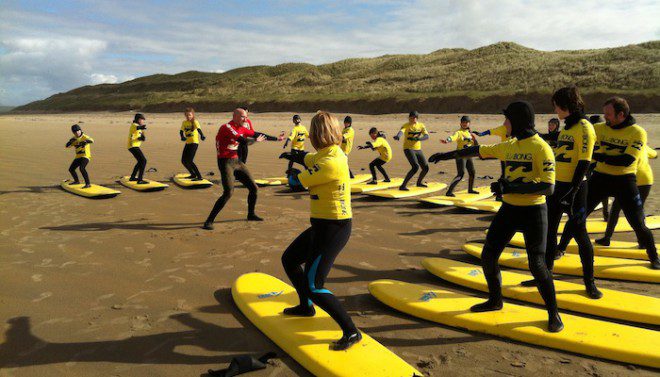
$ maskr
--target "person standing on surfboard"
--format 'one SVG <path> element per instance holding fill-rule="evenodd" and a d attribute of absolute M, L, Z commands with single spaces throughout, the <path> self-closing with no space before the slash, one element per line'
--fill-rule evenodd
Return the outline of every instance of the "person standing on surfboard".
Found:
<path fill-rule="evenodd" d="M 499 144 L 474 146 L 450 152 L 434 154 L 428 161 L 435 163 L 444 160 L 469 157 L 496 158 L 505 162 L 506 168 L 505 177 L 491 184 L 491 191 L 502 194 L 503 202 L 489 227 L 482 253 L 482 264 L 489 291 L 488 301 L 471 307 L 472 312 L 482 312 L 500 310 L 503 306 L 500 268 L 498 260 L 503 250 L 516 232 L 521 231 L 524 235 L 529 268 L 536 280 L 539 292 L 545 303 L 549 318 L 548 327 L 549 332 L 559 332 L 564 328 L 557 306 L 554 283 L 545 261 L 548 222 L 546 196 L 553 194 L 555 181 L 555 159 L 551 148 L 536 132 L 534 122 L 534 110 L 528 102 L 518 101 L 512 103 L 503 111 L 506 119 L 504 124 L 512 138 Z"/>
<path fill-rule="evenodd" d="M 646 225 L 643 204 L 637 184 L 637 173 L 639 162 L 647 152 L 647 132 L 637 124 L 635 119 L 631 114 L 628 102 L 620 97 L 612 97 L 605 102 L 603 109 L 606 122 L 598 124 L 594 127 L 596 134 L 596 145 L 593 156 L 595 167 L 588 181 L 589 189 L 587 197 L 586 216 L 590 214 L 600 202 L 609 197 L 614 197 L 619 203 L 641 246 L 645 247 L 652 269 L 660 269 L 660 262 L 656 248 L 653 234 Z M 565 231 L 574 232 L 576 225 L 574 221 L 569 220 L 565 227 Z"/>
<path fill-rule="evenodd" d="M 558 227 L 564 211 L 568 214 L 569 221 L 573 221 L 575 227 L 574 237 L 579 247 L 579 253 L 583 271 L 583 279 L 588 297 L 595 299 L 601 298 L 602 294 L 595 285 L 594 272 L 594 256 L 593 247 L 586 228 L 586 205 L 588 186 L 586 179 L 591 162 L 596 138 L 594 127 L 586 118 L 584 112 L 585 105 L 577 87 L 573 86 L 568 86 L 555 91 L 552 97 L 552 103 L 558 118 L 564 120 L 565 125 L 556 139 L 556 147 L 554 148 L 556 176 L 555 191 L 547 197 L 548 209 L 548 231 L 545 255 L 546 264 L 550 272 L 553 268 L 557 246 Z M 535 286 L 537 282 L 533 279 L 520 283 L 524 286 Z"/>
<path fill-rule="evenodd" d="M 647 146 L 646 148 L 647 154 L 642 153 L 639 160 L 636 175 L 638 191 L 639 191 L 642 203 L 643 206 L 650 193 L 654 180 L 653 172 L 648 159 L 654 159 L 658 157 L 657 151 Z M 621 207 L 617 200 L 615 199 L 610 210 L 606 231 L 603 238 L 595 240 L 595 243 L 604 246 L 609 246 L 613 234 L 619 219 Z"/>
<path fill-rule="evenodd" d="M 352 150 L 354 139 L 355 132 L 352 126 L 352 117 L 347 115 L 344 119 L 344 127 L 342 133 L 342 139 L 341 148 L 344 153 L 348 156 Z M 350 178 L 353 179 L 354 175 L 349 167 Z"/>
<path fill-rule="evenodd" d="M 506 126 L 502 125 L 482 132 L 475 132 L 474 134 L 480 137 L 491 135 L 500 137 L 500 141 L 502 142 L 510 138 Z M 503 179 L 505 175 L 505 163 L 502 161 L 500 161 L 501 169 L 501 174 L 499 179 Z M 494 198 L 498 201 L 502 201 L 502 196 L 496 194 Z"/>
<path fill-rule="evenodd" d="M 350 239 L 352 227 L 350 177 L 347 157 L 340 147 L 342 139 L 342 129 L 337 119 L 328 112 L 320 111 L 311 119 L 310 132 L 310 140 L 317 152 L 297 154 L 286 152 L 279 157 L 304 165 L 306 169 L 296 177 L 305 186 L 309 188 L 311 212 L 310 216 L 311 227 L 307 229 L 295 239 L 282 255 L 282 263 L 286 273 L 299 295 L 300 305 L 283 310 L 285 315 L 310 317 L 315 315 L 315 309 L 313 305 L 317 305 L 327 312 L 339 325 L 343 332 L 342 338 L 332 344 L 333 350 L 344 350 L 359 342 L 363 337 L 337 298 L 328 290 L 324 288 L 325 281 L 336 258 Z"/>
<path fill-rule="evenodd" d="M 181 161 L 185 168 L 189 171 L 190 175 L 188 178 L 194 181 L 199 181 L 203 179 L 199 170 L 194 162 L 194 158 L 199 145 L 200 138 L 203 142 L 205 138 L 199 123 L 195 117 L 195 113 L 194 108 L 190 107 L 185 109 L 184 115 L 185 113 L 186 120 L 182 122 L 181 128 L 179 132 L 181 141 L 186 143 L 182 155 Z"/>
<path fill-rule="evenodd" d="M 474 165 L 472 158 L 464 158 L 462 159 L 456 159 L 457 174 L 450 184 L 445 195 L 451 197 L 456 196 L 453 192 L 456 186 L 463 180 L 466 168 L 469 176 L 468 193 L 473 194 L 479 194 L 474 189 L 475 172 Z M 457 144 L 457 150 L 467 148 L 478 144 L 470 129 L 471 120 L 469 116 L 465 115 L 460 118 L 460 129 L 447 138 L 439 141 L 444 144 L 455 141 Z"/>
<path fill-rule="evenodd" d="M 367 141 L 365 146 L 358 146 L 358 150 L 369 148 L 378 151 L 379 157 L 375 158 L 369 165 L 369 168 L 372 175 L 372 180 L 367 184 L 372 184 L 374 185 L 378 183 L 377 179 L 376 170 L 380 171 L 384 178 L 383 182 L 390 182 L 390 179 L 383 166 L 392 159 L 392 151 L 390 146 L 385 137 L 385 134 L 377 129 L 376 127 L 373 127 L 368 131 L 372 141 Z"/>
<path fill-rule="evenodd" d="M 146 119 L 143 114 L 138 113 L 135 114 L 133 122 L 130 127 L 128 139 L 128 149 L 137 161 L 130 177 L 130 181 L 137 181 L 138 184 L 147 184 L 148 182 L 143 180 L 143 178 L 146 167 L 147 160 L 141 150 L 140 146 L 146 139 L 144 132 L 146 129 Z"/>
<path fill-rule="evenodd" d="M 262 221 L 263 219 L 256 215 L 255 210 L 257 198 L 257 192 L 258 188 L 245 164 L 239 159 L 237 150 L 240 141 L 244 141 L 248 138 L 255 138 L 255 142 L 261 142 L 265 140 L 274 141 L 281 141 L 284 136 L 275 137 L 260 133 L 246 127 L 247 117 L 247 111 L 241 108 L 236 108 L 233 113 L 233 119 L 229 122 L 220 126 L 216 137 L 217 159 L 220 172 L 223 189 L 223 193 L 217 200 L 202 228 L 208 230 L 213 230 L 213 223 L 216 217 L 233 194 L 234 188 L 234 179 L 238 179 L 249 190 L 248 199 L 248 210 L 247 221 Z"/>
<path fill-rule="evenodd" d="M 283 148 L 285 150 L 290 140 L 291 142 L 291 154 L 297 154 L 304 153 L 305 145 L 305 141 L 309 134 L 305 126 L 301 124 L 301 117 L 297 114 L 295 114 L 292 119 L 294 126 L 291 131 L 289 137 L 285 141 Z M 292 167 L 294 162 L 290 160 L 287 168 L 285 176 L 289 176 Z"/>
<path fill-rule="evenodd" d="M 75 157 L 70 166 L 69 171 L 73 178 L 73 181 L 68 184 L 72 185 L 80 183 L 75 169 L 79 169 L 86 184 L 81 188 L 90 188 L 91 186 L 89 177 L 86 168 L 91 158 L 91 150 L 90 146 L 94 141 L 91 137 L 83 133 L 82 128 L 77 124 L 71 125 L 71 130 L 74 135 L 66 144 L 66 148 L 73 147 L 75 148 Z"/>
<path fill-rule="evenodd" d="M 421 167 L 421 172 L 416 183 L 418 187 L 428 187 L 422 182 L 429 169 L 427 161 L 421 149 L 421 142 L 428 139 L 429 135 L 424 124 L 418 121 L 419 114 L 416 110 L 409 113 L 409 121 L 402 126 L 400 131 L 393 138 L 398 141 L 403 135 L 404 139 L 403 147 L 404 153 L 410 164 L 411 168 L 398 190 L 409 191 L 407 187 L 408 183 Z"/>

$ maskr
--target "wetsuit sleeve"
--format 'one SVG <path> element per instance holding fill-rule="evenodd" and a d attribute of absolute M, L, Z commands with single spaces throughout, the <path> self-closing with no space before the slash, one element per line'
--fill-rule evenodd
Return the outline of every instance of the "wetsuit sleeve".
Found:
<path fill-rule="evenodd" d="M 446 139 L 448 142 L 455 141 L 457 139 L 459 135 L 459 131 L 456 131 L 455 133 L 450 136 Z"/>
<path fill-rule="evenodd" d="M 263 136 L 269 141 L 277 141 L 278 139 L 279 138 L 269 135 L 259 132 L 252 131 L 253 134 L 249 136 L 252 137 L 256 138 L 262 136 Z"/>
<path fill-rule="evenodd" d="M 299 174 L 298 178 L 303 186 L 310 187 L 321 185 L 338 179 L 339 173 L 337 162 L 329 158 L 323 158 L 319 160 L 315 160 L 315 158 L 308 158 L 306 155 L 305 162 L 307 169 Z"/>
<path fill-rule="evenodd" d="M 584 122 L 580 124 L 581 128 L 581 133 L 580 137 L 576 141 L 577 153 L 577 157 L 578 161 L 591 161 L 593 154 L 596 136 L 592 126 L 591 128 L 588 123 Z"/>
<path fill-rule="evenodd" d="M 647 137 L 646 132 L 640 129 L 640 132 L 636 132 L 632 138 L 631 138 L 630 142 L 625 151 L 625 154 L 632 156 L 637 160 L 642 159 L 642 153 L 646 153 Z"/>
<path fill-rule="evenodd" d="M 538 153 L 538 158 L 534 159 L 535 169 L 538 173 L 539 180 L 543 183 L 548 183 L 554 185 L 555 181 L 555 160 L 553 151 L 549 145 L 545 144 L 542 149 Z"/>
<path fill-rule="evenodd" d="M 502 143 L 490 145 L 479 145 L 479 154 L 481 158 L 494 158 L 499 159 L 503 161 L 505 158 L 505 152 L 506 142 Z"/>

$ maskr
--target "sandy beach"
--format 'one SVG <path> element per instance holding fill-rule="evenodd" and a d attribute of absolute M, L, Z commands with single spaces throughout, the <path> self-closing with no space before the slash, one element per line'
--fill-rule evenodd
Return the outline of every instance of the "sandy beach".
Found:
<path fill-rule="evenodd" d="M 218 185 L 206 190 L 183 190 L 169 181 L 173 175 L 185 171 L 180 161 L 183 144 L 177 136 L 184 114 L 146 114 L 148 126 L 143 151 L 147 158 L 148 178 L 172 183 L 165 191 L 150 193 L 134 192 L 116 183 L 120 176 L 130 174 L 135 160 L 125 148 L 132 113 L 84 113 L 51 115 L 0 115 L 0 252 L 0 376 L 198 376 L 210 369 L 223 369 L 235 355 L 277 352 L 278 356 L 267 369 L 248 376 L 309 376 L 307 372 L 258 330 L 236 308 L 229 293 L 232 282 L 244 272 L 260 271 L 288 281 L 280 263 L 281 253 L 308 224 L 308 194 L 289 192 L 284 186 L 260 188 L 256 212 L 266 221 L 248 224 L 245 220 L 247 190 L 239 186 L 210 233 L 199 228 L 222 190 Z M 384 277 L 482 295 L 436 279 L 419 265 L 424 257 L 441 256 L 479 264 L 459 249 L 466 240 L 480 240 L 493 215 L 466 212 L 453 208 L 426 208 L 415 200 L 379 201 L 353 195 L 354 227 L 350 243 L 340 255 L 326 285 L 340 298 L 359 327 L 408 362 L 429 375 L 586 376 L 658 375 L 656 371 L 501 339 L 420 320 L 391 310 L 368 294 L 367 283 Z M 67 170 L 74 152 L 64 147 L 76 122 L 95 140 L 88 169 L 92 182 L 121 190 L 123 194 L 109 200 L 91 200 L 71 195 L 58 188 L 61 180 L 70 178 Z M 398 143 L 391 138 L 408 117 L 405 113 L 374 116 L 352 114 L 357 146 L 365 143 L 370 126 L 385 130 L 394 152 L 394 160 L 385 166 L 391 177 L 401 177 L 410 168 Z M 214 139 L 219 125 L 231 119 L 228 113 L 197 113 L 207 140 L 201 144 L 195 161 L 206 178 L 218 181 Z M 277 159 L 283 143 L 265 142 L 251 146 L 247 164 L 255 178 L 283 175 L 287 161 Z M 434 152 L 455 148 L 438 142 L 458 127 L 460 114 L 422 115 L 420 119 L 433 134 L 423 147 L 427 158 Z M 274 135 L 290 131 L 292 113 L 260 113 L 249 115 L 258 131 Z M 598 280 L 599 286 L 660 298 L 660 286 L 649 284 Z M 476 161 L 477 186 L 487 185 L 501 172 L 497 161 Z M 660 146 L 660 114 L 635 115 L 649 133 L 649 146 Z M 456 173 L 453 160 L 432 165 L 427 180 L 448 183 Z M 349 159 L 353 173 L 368 173 L 368 165 L 377 152 L 353 149 Z M 479 131 L 502 125 L 502 115 L 473 115 L 472 128 Z M 646 205 L 646 214 L 659 214 L 660 195 L 656 184 Z M 544 132 L 550 115 L 537 115 L 537 127 Z M 615 239 L 633 241 L 634 233 L 616 233 Z M 306 127 L 313 114 L 300 114 Z M 580 283 L 582 279 L 560 276 L 556 278 Z M 495 137 L 484 137 L 482 143 L 497 142 Z M 652 166 L 657 173 L 660 161 L 651 159 Z M 467 188 L 467 178 L 458 189 Z"/>

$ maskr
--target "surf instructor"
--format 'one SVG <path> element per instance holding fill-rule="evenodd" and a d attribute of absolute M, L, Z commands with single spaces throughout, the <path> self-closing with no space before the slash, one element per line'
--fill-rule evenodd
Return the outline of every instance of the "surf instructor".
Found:
<path fill-rule="evenodd" d="M 533 108 L 528 102 L 518 101 L 510 104 L 504 111 L 506 119 L 504 124 L 508 132 L 513 138 L 499 144 L 475 146 L 450 152 L 434 154 L 428 161 L 435 163 L 444 160 L 469 157 L 496 158 L 506 162 L 505 177 L 491 184 L 491 190 L 496 194 L 502 194 L 503 203 L 489 227 L 482 253 L 482 264 L 489 291 L 488 301 L 473 306 L 470 311 L 479 312 L 501 310 L 503 306 L 502 281 L 498 260 L 504 248 L 517 231 L 521 231 L 525 237 L 529 268 L 536 281 L 539 292 L 545 303 L 549 318 L 548 328 L 550 332 L 560 332 L 564 327 L 558 311 L 553 280 L 545 261 L 548 222 L 546 196 L 553 194 L 555 181 L 555 159 L 552 149 L 537 133 L 535 129 Z"/>
<path fill-rule="evenodd" d="M 261 142 L 265 140 L 274 141 L 282 140 L 283 136 L 275 137 L 260 133 L 244 126 L 247 121 L 247 111 L 241 108 L 236 108 L 233 113 L 233 117 L 231 121 L 220 126 L 216 137 L 217 159 L 220 172 L 223 189 L 223 194 L 216 202 L 202 228 L 208 230 L 213 230 L 213 223 L 216 217 L 233 194 L 234 188 L 234 179 L 238 179 L 249 190 L 248 199 L 248 210 L 247 221 L 262 221 L 263 219 L 256 215 L 255 211 L 257 196 L 257 186 L 250 172 L 245 164 L 239 159 L 238 152 L 239 143 L 247 140 L 247 138 L 254 138 L 256 142 Z"/>
<path fill-rule="evenodd" d="M 311 119 L 310 140 L 317 153 L 296 153 L 286 152 L 279 156 L 305 166 L 306 170 L 296 176 L 304 186 L 309 188 L 311 213 L 310 217 L 311 226 L 298 236 L 285 251 L 282 257 L 283 268 L 298 293 L 300 305 L 283 310 L 285 315 L 310 317 L 315 315 L 314 303 L 326 311 L 341 328 L 343 332 L 342 338 L 332 344 L 333 350 L 346 350 L 361 340 L 362 336 L 350 317 L 334 294 L 323 286 L 337 256 L 343 249 L 351 236 L 352 222 L 350 176 L 347 156 L 340 148 L 342 140 L 342 129 L 337 119 L 329 113 L 320 111 Z"/>

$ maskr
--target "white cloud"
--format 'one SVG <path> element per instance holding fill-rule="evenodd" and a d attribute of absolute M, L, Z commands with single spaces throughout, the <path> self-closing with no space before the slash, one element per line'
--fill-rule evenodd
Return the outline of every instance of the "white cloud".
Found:
<path fill-rule="evenodd" d="M 351 57 L 368 57 L 386 54 L 426 53 L 445 47 L 473 48 L 501 41 L 511 41 L 542 50 L 597 48 L 626 45 L 660 38 L 660 1 L 646 0 L 616 2 L 560 0 L 552 2 L 537 0 L 449 0 L 381 1 L 367 2 L 318 2 L 313 5 L 324 10 L 309 10 L 309 4 L 297 1 L 279 3 L 280 11 L 263 14 L 261 9 L 217 7 L 212 10 L 196 3 L 163 3 L 158 6 L 143 2 L 95 2 L 92 9 L 80 10 L 80 14 L 63 14 L 21 10 L 8 4 L 0 16 L 0 103 L 23 103 L 82 85 L 119 82 L 152 73 L 173 73 L 191 70 L 221 72 L 241 66 L 293 62 L 325 63 Z"/>

